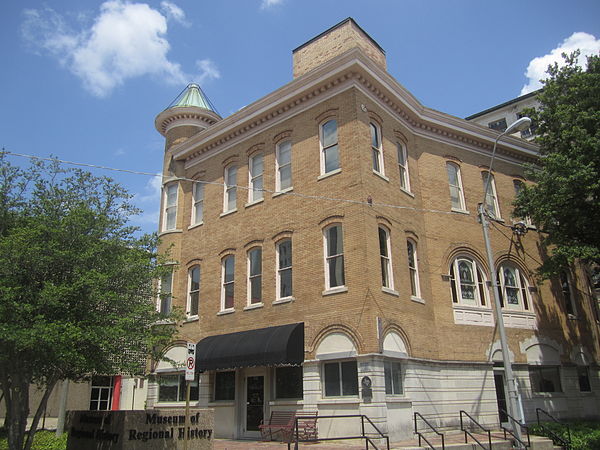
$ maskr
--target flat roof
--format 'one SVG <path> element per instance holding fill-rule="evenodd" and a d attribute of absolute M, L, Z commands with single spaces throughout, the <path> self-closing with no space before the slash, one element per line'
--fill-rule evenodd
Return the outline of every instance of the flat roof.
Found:
<path fill-rule="evenodd" d="M 464 118 L 466 120 L 471 120 L 504 107 L 518 102 L 537 95 L 542 89 L 537 90 L 523 95 L 503 103 L 474 114 Z"/>

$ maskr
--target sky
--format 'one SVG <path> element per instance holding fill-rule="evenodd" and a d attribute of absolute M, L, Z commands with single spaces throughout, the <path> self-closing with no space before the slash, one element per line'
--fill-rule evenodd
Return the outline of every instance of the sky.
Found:
<path fill-rule="evenodd" d="M 386 51 L 388 71 L 425 106 L 463 118 L 538 88 L 549 63 L 560 59 L 560 54 L 579 48 L 586 54 L 600 54 L 600 2 L 596 0 L 508 0 L 498 2 L 479 0 L 117 0 L 0 0 L 0 145 L 5 151 L 151 174 L 160 173 L 165 142 L 154 126 L 154 120 L 190 82 L 199 83 L 222 117 L 227 117 L 292 80 L 292 50 L 344 19 L 350 16 Z M 92 168 L 93 174 L 110 176 L 128 189 L 142 213 L 131 221 L 145 232 L 157 231 L 160 199 L 160 177 Z M 10 162 L 25 165 L 28 159 L 10 155 Z"/>

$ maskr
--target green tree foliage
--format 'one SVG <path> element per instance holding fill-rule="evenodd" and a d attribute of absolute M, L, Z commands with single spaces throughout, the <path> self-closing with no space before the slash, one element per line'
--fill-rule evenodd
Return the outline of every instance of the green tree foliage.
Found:
<path fill-rule="evenodd" d="M 541 269 L 542 275 L 550 276 L 577 259 L 590 263 L 600 263 L 600 56 L 589 56 L 586 70 L 575 64 L 580 53 L 576 52 L 568 56 L 563 54 L 566 64 L 560 68 L 556 63 L 548 68 L 549 77 L 543 81 L 543 90 L 537 95 L 542 108 L 526 111 L 537 125 L 537 142 L 540 147 L 540 163 L 528 171 L 528 177 L 537 184 L 527 187 L 517 199 L 515 215 L 521 217 L 529 216 L 542 232 L 543 242 L 550 255 Z"/>
<path fill-rule="evenodd" d="M 26 420 L 29 413 L 29 387 L 33 384 L 42 387 L 46 392 L 36 413 L 38 421 L 52 389 L 60 379 L 81 380 L 93 374 L 143 374 L 147 356 L 172 338 L 174 327 L 154 325 L 163 317 L 156 312 L 152 300 L 157 295 L 154 281 L 165 269 L 156 253 L 156 236 L 136 237 L 137 228 L 128 226 L 128 219 L 137 212 L 130 202 L 131 196 L 112 180 L 78 170 L 64 170 L 57 164 L 37 163 L 25 169 L 12 165 L 0 153 L 0 387 L 7 409 L 6 424 L 10 450 L 29 449 L 37 422 L 29 434 L 25 434 Z"/>

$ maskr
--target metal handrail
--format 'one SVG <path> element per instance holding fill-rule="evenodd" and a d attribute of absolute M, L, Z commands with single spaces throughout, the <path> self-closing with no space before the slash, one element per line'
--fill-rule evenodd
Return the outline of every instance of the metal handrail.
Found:
<path fill-rule="evenodd" d="M 504 431 L 504 439 L 507 440 L 506 436 L 507 432 L 518 442 L 525 448 L 531 447 L 530 435 L 528 426 L 516 419 L 512 416 L 506 411 L 501 408 L 498 409 L 508 417 L 508 418 L 521 427 L 521 429 L 525 429 L 527 437 L 527 444 L 517 436 L 511 430 L 506 428 L 500 424 L 501 429 Z"/>
<path fill-rule="evenodd" d="M 491 430 L 485 428 L 480 424 L 471 416 L 464 410 L 460 410 L 460 425 L 461 429 L 465 434 L 465 443 L 468 443 L 467 434 L 481 447 L 486 450 L 488 450 L 473 434 L 464 427 L 463 422 L 463 414 L 467 416 L 472 422 L 488 434 L 489 450 L 493 449 L 492 448 L 491 435 Z"/>
<path fill-rule="evenodd" d="M 356 418 L 361 417 L 361 436 L 347 436 L 328 438 L 317 438 L 318 441 L 338 440 L 361 439 L 365 439 L 365 444 L 366 450 L 369 450 L 369 443 L 376 449 L 378 448 L 369 436 L 365 436 L 365 424 L 364 419 L 366 419 L 380 436 L 380 438 L 386 440 L 386 446 L 387 450 L 390 450 L 389 436 L 383 434 L 375 424 L 371 420 L 367 415 L 333 415 L 325 416 L 317 415 L 313 417 L 317 420 L 322 419 Z M 298 423 L 296 418 L 295 428 L 296 430 L 294 442 L 294 449 L 298 449 L 298 442 L 314 442 L 314 439 L 300 439 L 298 432 Z M 302 418 L 314 418 L 311 416 L 305 416 Z M 288 442 L 288 449 L 290 448 Z"/>
<path fill-rule="evenodd" d="M 445 441 L 444 434 L 440 432 L 432 425 L 419 413 L 415 411 L 414 416 L 415 434 L 417 434 L 419 439 L 419 446 L 421 446 L 421 439 L 423 439 L 431 448 L 435 450 L 435 448 L 429 441 L 422 433 L 418 431 L 417 420 L 417 416 L 421 418 L 426 424 L 430 428 L 438 435 L 442 437 L 441 438 L 442 450 L 445 450 Z"/>
<path fill-rule="evenodd" d="M 537 423 L 539 427 L 549 435 L 553 442 L 563 446 L 567 449 L 571 447 L 571 438 L 570 427 L 564 423 L 560 421 L 546 411 L 540 408 L 536 408 L 536 413 Z M 551 430 L 543 425 L 540 420 L 540 412 L 549 418 L 554 422 L 565 427 L 567 430 L 567 434 L 568 436 L 566 440 L 560 436 L 555 433 Z"/>

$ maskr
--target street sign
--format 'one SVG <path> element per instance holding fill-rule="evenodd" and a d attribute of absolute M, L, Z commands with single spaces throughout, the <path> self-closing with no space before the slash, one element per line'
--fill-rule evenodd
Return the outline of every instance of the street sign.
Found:
<path fill-rule="evenodd" d="M 195 377 L 195 373 L 196 351 L 196 343 L 187 343 L 187 354 L 186 358 L 185 377 L 185 381 L 193 381 Z"/>

